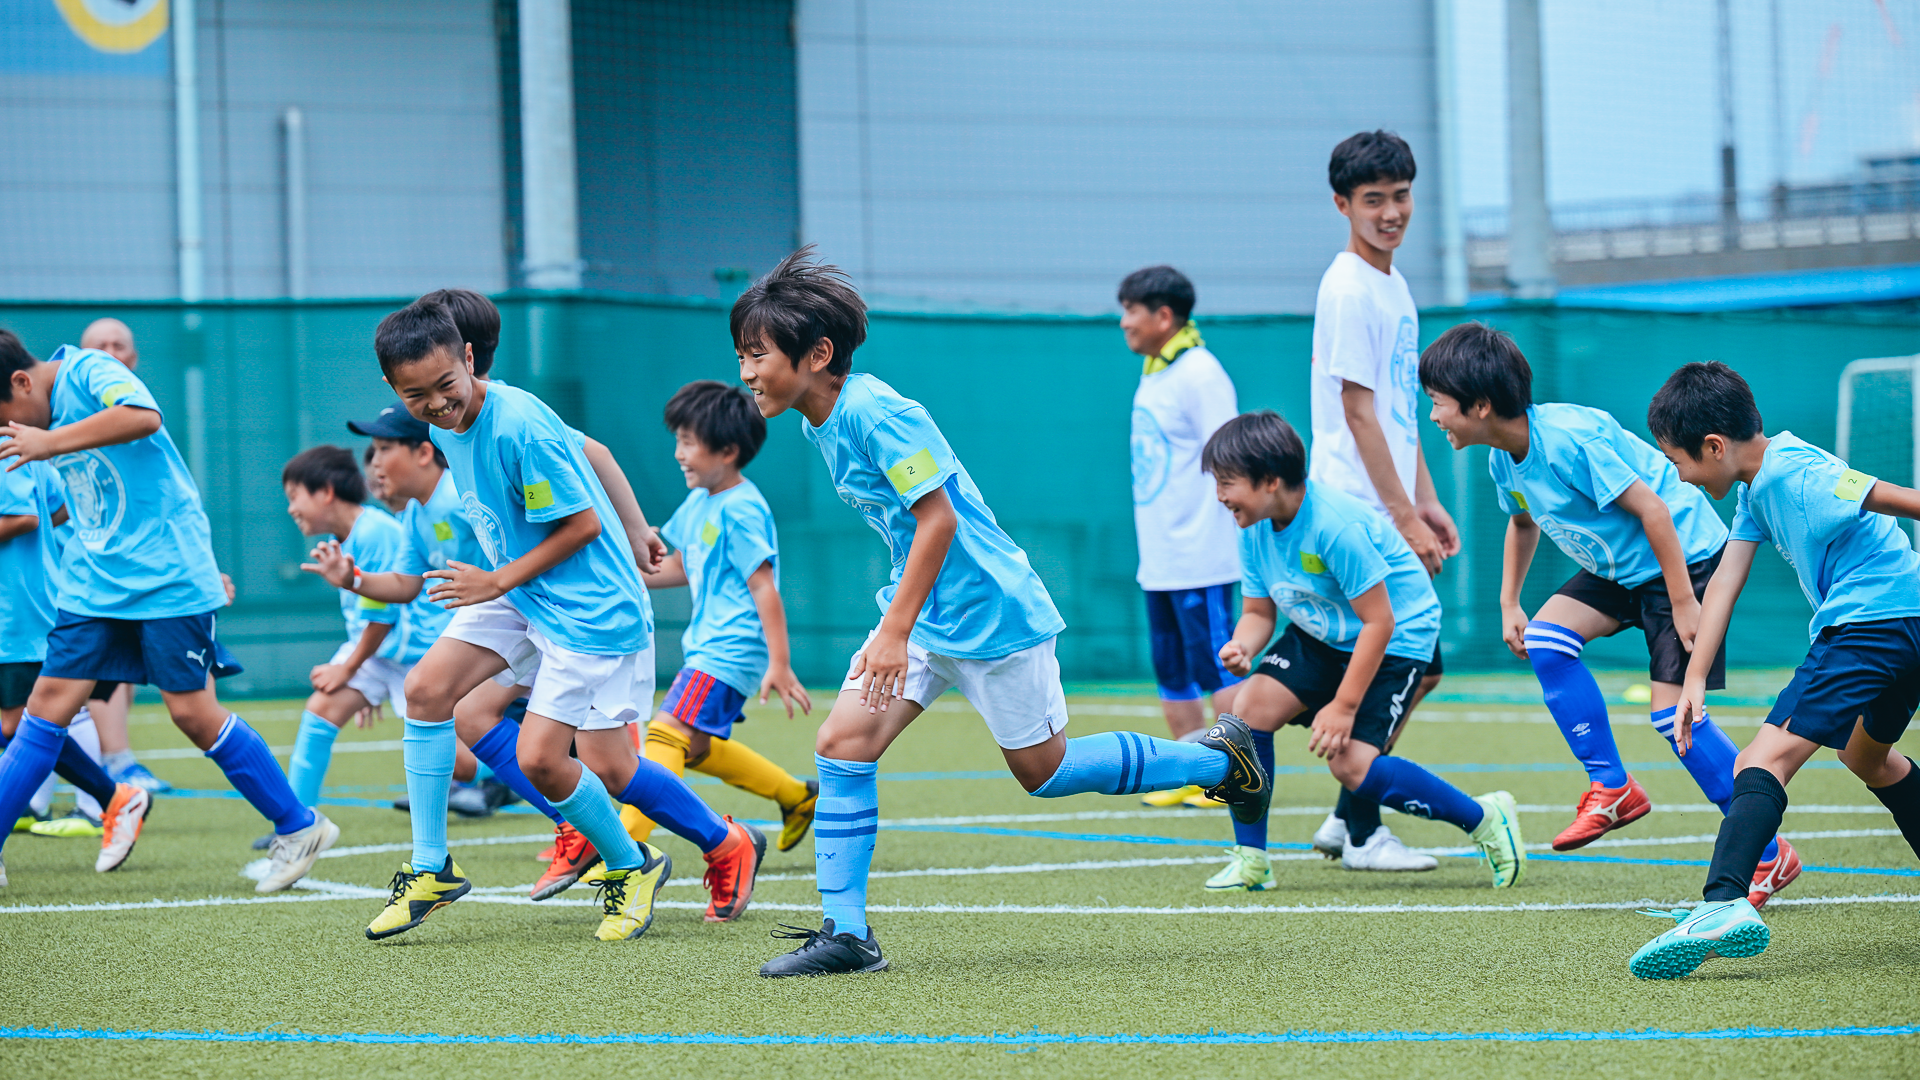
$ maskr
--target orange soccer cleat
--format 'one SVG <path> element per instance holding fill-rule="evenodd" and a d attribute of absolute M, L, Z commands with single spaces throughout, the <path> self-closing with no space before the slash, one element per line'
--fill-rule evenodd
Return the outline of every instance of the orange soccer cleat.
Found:
<path fill-rule="evenodd" d="M 1777 838 L 1778 851 L 1774 859 L 1761 862 L 1754 873 L 1748 899 L 1755 909 L 1762 908 L 1773 895 L 1796 879 L 1802 871 L 1802 861 L 1790 843 L 1785 838 Z"/>
<path fill-rule="evenodd" d="M 710 902 L 705 914 L 706 922 L 731 921 L 741 916 L 748 906 L 759 867 L 767 846 L 766 836 L 753 826 L 736 822 L 728 815 L 729 837 L 705 856 L 709 867 L 703 880 L 710 891 Z"/>
<path fill-rule="evenodd" d="M 1574 821 L 1553 840 L 1552 846 L 1555 851 L 1568 851 L 1582 847 L 1608 832 L 1625 826 L 1650 812 L 1652 804 L 1643 787 L 1629 775 L 1626 785 L 1615 788 L 1607 788 L 1597 781 L 1592 782 L 1589 790 L 1580 801 Z"/>
<path fill-rule="evenodd" d="M 569 824 L 563 823 L 556 828 L 553 857 L 547 870 L 536 883 L 530 894 L 535 902 L 548 899 L 566 890 L 579 881 L 601 858 L 594 845 Z"/>

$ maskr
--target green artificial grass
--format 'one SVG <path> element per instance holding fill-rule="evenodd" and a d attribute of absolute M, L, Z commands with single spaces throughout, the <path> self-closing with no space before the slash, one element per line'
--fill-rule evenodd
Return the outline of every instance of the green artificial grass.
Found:
<path fill-rule="evenodd" d="M 1656 802 L 1656 813 L 1608 839 L 1695 838 L 1674 844 L 1589 847 L 1590 860 L 1534 858 L 1521 887 L 1496 893 L 1476 859 L 1449 857 L 1426 875 L 1358 875 L 1290 849 L 1277 854 L 1275 891 L 1209 895 L 1200 888 L 1232 836 L 1223 813 L 1149 811 L 1132 798 L 1029 799 L 1009 777 L 981 723 L 952 696 L 914 725 L 883 761 L 877 872 L 1149 860 L 1200 860 L 1187 864 L 876 877 L 869 895 L 875 907 L 1073 907 L 1057 914 L 927 910 L 872 915 L 893 970 L 869 976 L 771 982 L 754 971 L 784 947 L 766 936 L 780 922 L 817 925 L 810 844 L 768 857 L 752 911 L 735 925 L 702 923 L 698 881 L 668 887 L 656 926 L 638 942 L 597 943 L 591 891 L 580 887 L 545 905 L 460 901 L 409 934 L 374 944 L 361 935 L 379 897 L 259 903 L 241 872 L 265 823 L 237 798 L 160 798 L 132 860 L 110 876 L 92 872 L 93 842 L 14 835 L 4 849 L 11 886 L 0 893 L 0 1002 L 8 1027 L 127 1032 L 848 1035 L 1129 1034 L 1328 1032 L 1690 1032 L 1747 1027 L 1807 1029 L 1920 1023 L 1920 907 L 1904 901 L 1771 906 L 1772 947 L 1753 961 L 1713 961 L 1688 980 L 1643 984 L 1626 973 L 1627 956 L 1666 925 L 1626 909 L 1261 913 L 1297 906 L 1667 904 L 1697 900 L 1705 869 L 1707 859 L 1718 820 L 1636 706 L 1615 710 L 1619 746 Z M 1512 1076 L 1583 1070 L 1609 1076 L 1890 1076 L 1920 1073 L 1920 1036 L 1895 1035 L 1632 1042 L 1394 1042 L 1345 1045 L 361 1045 L 0 1038 L 0 1076 L 371 1076 L 583 1069 L 626 1075 L 1047 1076 L 1175 1075 Z M 1504 787 L 1521 802 L 1529 842 L 1549 841 L 1586 784 L 1539 706 L 1458 702 L 1425 705 L 1398 748 L 1475 794 Z M 1782 898 L 1920 895 L 1913 854 L 1896 834 L 1796 840 L 1808 866 L 1886 868 L 1909 874 L 1806 873 Z M 316 864 L 314 880 L 382 890 L 406 851 L 352 852 L 408 842 L 407 817 L 382 806 L 324 805 L 342 828 L 341 852 Z M 1788 833 L 1892 830 L 1869 793 L 1825 753 L 1793 783 Z M 1281 769 L 1270 841 L 1304 845 L 1337 791 L 1292 728 L 1278 739 Z M 403 784 L 398 750 L 351 751 L 400 736 L 395 722 L 343 733 L 326 786 L 330 799 L 390 801 Z M 153 708 L 139 709 L 132 732 L 153 770 L 184 789 L 224 791 L 224 781 Z M 477 889 L 527 886 L 539 874 L 536 840 L 452 849 Z M 798 772 L 809 771 L 813 723 L 756 707 L 737 736 Z M 1073 734 L 1114 726 L 1156 730 L 1151 697 L 1077 697 Z M 455 842 L 548 833 L 539 815 L 508 813 L 449 826 Z M 241 709 L 276 747 L 292 742 L 299 706 L 281 701 Z M 1465 838 L 1447 825 L 1390 815 L 1386 821 L 1412 846 L 1459 847 Z M 720 785 L 695 788 L 723 812 L 765 821 L 772 805 Z M 26 912 L 19 907 L 212 899 L 233 905 Z M 692 845 L 667 837 L 678 879 L 697 879 L 704 865 Z M 1760 712 L 1722 710 L 1730 735 L 1745 743 Z M 1228 913 L 1114 913 L 1198 905 L 1250 909 Z M 1101 814 L 1129 816 L 1033 821 L 1007 816 Z"/>

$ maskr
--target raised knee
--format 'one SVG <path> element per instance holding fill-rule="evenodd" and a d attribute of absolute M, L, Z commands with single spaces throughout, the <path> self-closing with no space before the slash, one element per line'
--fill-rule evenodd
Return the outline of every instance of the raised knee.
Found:
<path fill-rule="evenodd" d="M 1578 661 L 1584 648 L 1585 640 L 1571 630 L 1552 623 L 1535 620 L 1527 624 L 1524 637 L 1529 662 L 1537 672 L 1564 666 Z"/>

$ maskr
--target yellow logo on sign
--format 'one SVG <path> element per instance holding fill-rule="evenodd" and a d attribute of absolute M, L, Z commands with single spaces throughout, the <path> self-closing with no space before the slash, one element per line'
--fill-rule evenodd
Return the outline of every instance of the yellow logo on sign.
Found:
<path fill-rule="evenodd" d="M 454 531 L 449 521 L 433 522 L 433 532 L 436 540 L 444 542 L 454 540 Z"/>
<path fill-rule="evenodd" d="M 1327 572 L 1327 567 L 1322 557 L 1314 553 L 1302 552 L 1300 558 L 1301 565 L 1304 571 L 1310 574 L 1323 574 Z"/>
<path fill-rule="evenodd" d="M 524 492 L 525 508 L 530 511 L 546 508 L 552 506 L 554 502 L 550 481 L 541 481 L 534 484 L 524 485 Z"/>
<path fill-rule="evenodd" d="M 700 537 L 702 543 L 709 547 L 713 546 L 719 538 L 721 532 L 713 521 L 707 521 L 703 526 Z"/>
<path fill-rule="evenodd" d="M 939 470 L 936 462 L 929 449 L 925 448 L 886 469 L 886 475 L 898 493 L 904 495 L 922 483 L 938 474 Z"/>
<path fill-rule="evenodd" d="M 1833 490 L 1834 496 L 1845 501 L 1862 501 L 1876 482 L 1876 478 L 1856 470 L 1848 469 L 1842 474 Z"/>

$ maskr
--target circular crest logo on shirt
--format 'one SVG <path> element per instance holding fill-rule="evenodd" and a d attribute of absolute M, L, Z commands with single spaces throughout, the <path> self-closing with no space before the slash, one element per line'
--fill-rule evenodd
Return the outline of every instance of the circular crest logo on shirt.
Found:
<path fill-rule="evenodd" d="M 1337 605 L 1314 593 L 1288 589 L 1277 600 L 1288 618 L 1311 636 L 1323 642 L 1342 640 L 1345 636 L 1346 616 Z"/>
<path fill-rule="evenodd" d="M 484 553 L 493 567 L 501 566 L 501 556 L 504 546 L 504 534 L 501 524 L 492 512 L 471 491 L 462 491 L 461 496 L 463 508 Z"/>
<path fill-rule="evenodd" d="M 116 467 L 98 449 L 62 456 L 54 460 L 67 489 L 67 503 L 77 539 L 90 551 L 100 551 L 122 522 L 126 512 L 126 486 Z"/>
<path fill-rule="evenodd" d="M 1614 556 L 1609 545 L 1598 535 L 1581 527 L 1568 525 L 1548 517 L 1536 517 L 1537 522 L 1545 533 L 1585 571 L 1611 580 L 1616 572 Z"/>
<path fill-rule="evenodd" d="M 1172 452 L 1170 441 L 1150 411 L 1137 405 L 1131 412 L 1131 447 L 1133 498 L 1136 505 L 1151 504 L 1164 489 L 1170 476 Z"/>
<path fill-rule="evenodd" d="M 1395 342 L 1390 359 L 1389 382 L 1401 390 L 1392 403 L 1392 416 L 1417 443 L 1417 418 L 1414 414 L 1419 393 L 1418 374 L 1417 328 L 1413 319 L 1403 316 L 1399 321 Z"/>

